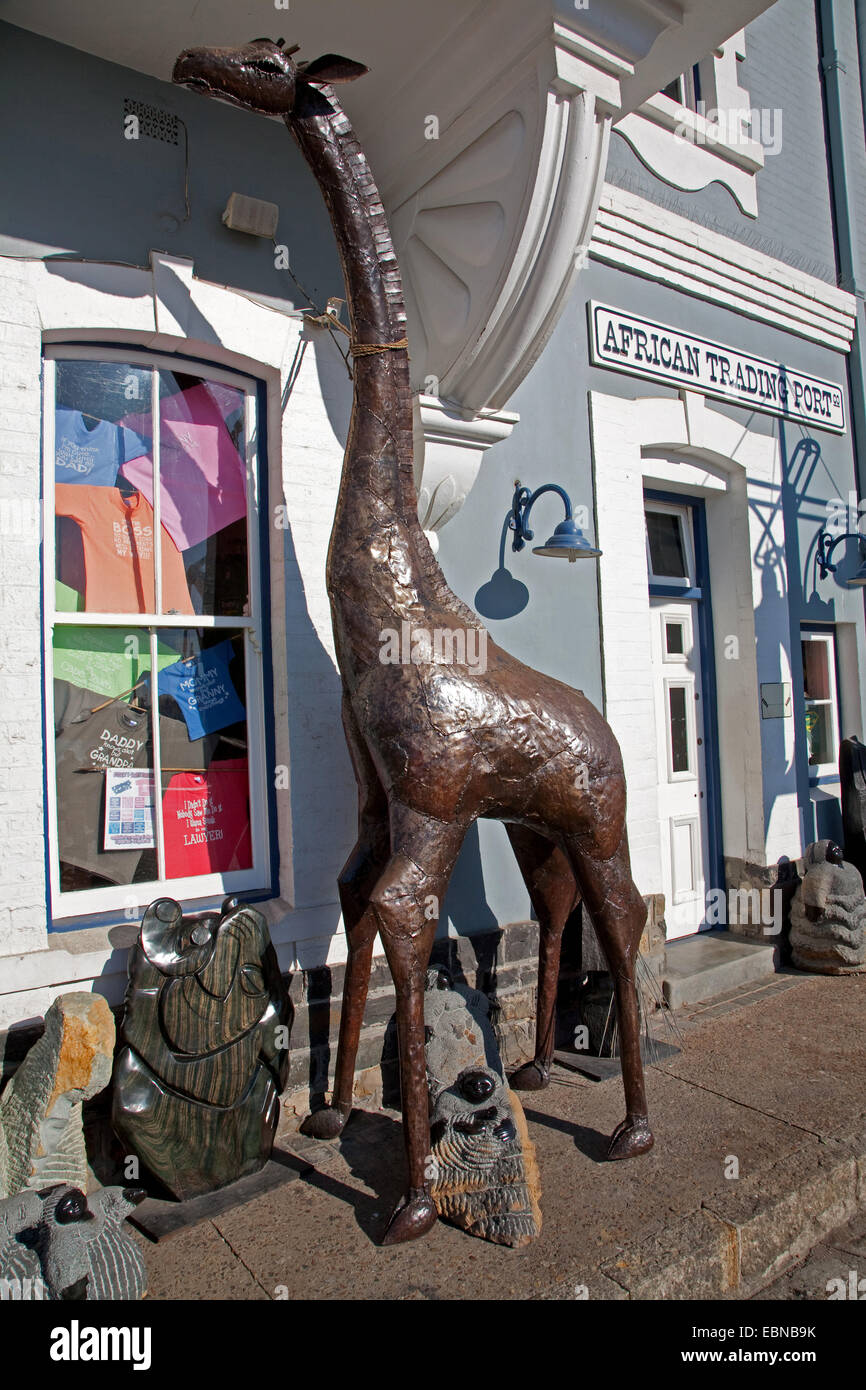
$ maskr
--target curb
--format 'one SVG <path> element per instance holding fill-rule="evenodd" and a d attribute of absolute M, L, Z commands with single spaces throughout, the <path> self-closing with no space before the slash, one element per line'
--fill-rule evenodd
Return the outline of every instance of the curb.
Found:
<path fill-rule="evenodd" d="M 730 1190 L 704 1200 L 700 1208 L 649 1239 L 603 1263 L 598 1272 L 623 1290 L 626 1297 L 634 1300 L 748 1298 L 804 1257 L 825 1235 L 866 1208 L 866 1114 L 853 1127 L 822 1139 L 814 1136 L 766 1170 L 731 1182 Z"/>

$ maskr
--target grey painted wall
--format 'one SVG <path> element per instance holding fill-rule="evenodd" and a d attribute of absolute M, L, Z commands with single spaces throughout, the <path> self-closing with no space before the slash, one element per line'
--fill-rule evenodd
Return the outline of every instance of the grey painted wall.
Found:
<path fill-rule="evenodd" d="M 730 191 L 718 183 L 693 193 L 676 190 L 649 171 L 620 134 L 613 134 L 607 177 L 612 182 L 737 239 L 835 284 L 836 274 L 814 0 L 779 0 L 746 28 L 746 57 L 740 65 L 740 83 L 749 93 L 751 107 L 782 111 L 782 139 L 780 153 L 767 157 L 764 168 L 757 176 L 758 219 L 743 214 Z M 856 47 L 847 50 L 856 71 Z"/>
<path fill-rule="evenodd" d="M 236 191 L 278 203 L 281 212 L 276 241 L 287 244 L 292 271 L 318 303 L 342 291 L 342 276 L 325 207 L 308 169 L 284 124 L 215 102 L 6 24 L 0 26 L 0 184 L 6 192 L 0 214 L 0 254 L 43 256 L 66 252 L 82 258 L 147 266 L 151 248 L 194 259 L 196 276 L 304 305 L 287 272 L 276 270 L 270 242 L 226 229 L 219 220 L 230 193 Z M 190 218 L 184 221 L 184 131 L 177 146 L 144 136 L 136 141 L 124 139 L 124 100 L 126 96 L 180 116 L 188 131 Z"/>
<path fill-rule="evenodd" d="M 449 583 L 462 598 L 482 611 L 491 594 L 479 593 L 498 566 L 500 530 L 517 476 L 531 488 L 552 480 L 565 487 L 576 505 L 591 501 L 592 478 L 588 391 L 629 398 L 676 394 L 660 384 L 589 365 L 587 303 L 592 298 L 841 384 L 850 418 L 845 361 L 841 355 L 757 321 L 590 260 L 544 353 L 509 404 L 522 416 L 510 437 L 490 450 L 464 507 L 440 534 L 440 559 Z M 714 400 L 711 405 L 750 429 L 778 437 L 787 471 L 780 500 L 788 539 L 788 555 L 773 554 L 764 565 L 765 585 L 756 618 L 759 681 L 780 680 L 780 639 L 790 648 L 797 691 L 800 622 L 863 622 L 863 597 L 843 585 L 853 554 L 840 569 L 840 580 L 814 585 L 814 545 L 831 497 L 845 497 L 855 485 L 851 436 L 809 429 Z M 512 599 L 516 580 L 529 590 L 525 608 L 510 618 L 484 617 L 496 641 L 520 659 L 584 690 L 595 703 L 603 705 L 596 568 L 592 562 L 567 563 L 511 551 L 509 538 L 503 560 L 512 582 L 500 579 L 494 595 Z M 521 920 L 529 906 L 502 828 L 484 825 L 466 848 L 445 907 L 459 931 L 482 929 L 491 911 L 502 922 Z M 769 816 L 784 767 L 777 723 L 764 720 L 765 814 Z M 542 499 L 533 515 L 537 535 L 545 538 L 562 513 L 557 499 Z M 800 766 L 799 799 L 811 816 L 807 769 Z M 646 566 L 642 556 L 623 556 L 623 565 Z M 808 438 L 818 445 L 807 459 L 803 449 Z M 794 716 L 802 727 L 802 701 Z"/>

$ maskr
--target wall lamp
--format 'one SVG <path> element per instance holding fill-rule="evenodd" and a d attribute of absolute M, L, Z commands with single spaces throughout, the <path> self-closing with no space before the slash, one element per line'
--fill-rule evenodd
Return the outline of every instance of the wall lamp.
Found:
<path fill-rule="evenodd" d="M 533 547 L 533 553 L 554 558 L 564 558 L 572 562 L 580 558 L 597 558 L 603 553 L 595 548 L 573 520 L 571 500 L 565 490 L 556 484 L 546 484 L 531 492 L 516 479 L 512 505 L 507 524 L 514 534 L 512 548 L 516 552 L 524 548 L 525 542 L 533 540 L 534 534 L 528 525 L 531 508 L 539 497 L 546 492 L 556 492 L 565 505 L 565 519 L 556 526 L 553 534 L 543 546 Z"/>
<path fill-rule="evenodd" d="M 816 560 L 822 579 L 826 578 L 828 574 L 836 572 L 837 566 L 830 561 L 834 550 L 841 542 L 851 539 L 858 539 L 861 563 L 856 573 L 845 582 L 850 587 L 866 587 L 866 559 L 863 552 L 864 537 L 858 532 L 847 532 L 836 535 L 822 529 L 818 536 Z"/>

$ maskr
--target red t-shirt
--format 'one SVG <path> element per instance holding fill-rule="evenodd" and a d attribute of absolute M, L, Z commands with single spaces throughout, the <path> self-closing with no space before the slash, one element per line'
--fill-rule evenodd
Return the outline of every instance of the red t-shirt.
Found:
<path fill-rule="evenodd" d="M 138 491 L 127 499 L 114 487 L 64 483 L 55 485 L 56 512 L 58 516 L 72 518 L 80 527 L 85 566 L 85 610 L 91 612 L 137 613 L 154 611 L 154 523 L 152 506 Z M 162 612 L 193 613 L 182 556 L 171 537 L 162 527 Z"/>
<path fill-rule="evenodd" d="M 166 876 L 170 878 L 251 868 L 253 864 L 249 808 L 248 764 L 245 758 L 213 762 L 204 773 L 184 772 L 173 775 L 163 798 L 164 847 Z"/>

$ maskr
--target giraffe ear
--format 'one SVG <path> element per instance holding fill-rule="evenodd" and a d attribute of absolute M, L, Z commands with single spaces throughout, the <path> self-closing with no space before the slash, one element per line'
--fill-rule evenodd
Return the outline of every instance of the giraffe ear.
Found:
<path fill-rule="evenodd" d="M 326 54 L 308 63 L 299 65 L 299 71 L 306 80 L 324 83 L 344 82 L 356 79 L 369 71 L 365 65 L 335 54 Z"/>

